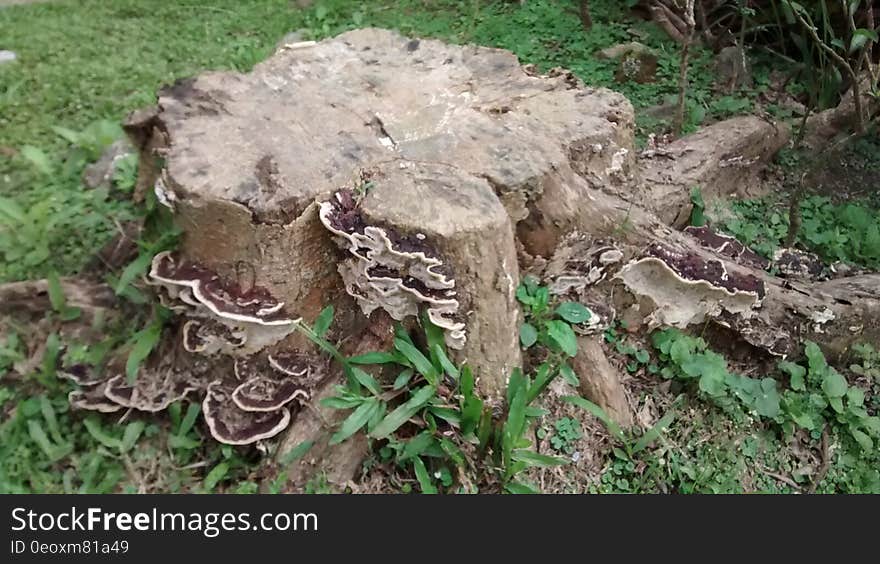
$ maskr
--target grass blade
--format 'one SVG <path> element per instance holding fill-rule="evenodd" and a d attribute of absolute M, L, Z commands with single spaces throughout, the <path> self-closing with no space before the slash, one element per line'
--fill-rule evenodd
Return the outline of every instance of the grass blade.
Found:
<path fill-rule="evenodd" d="M 386 438 L 410 419 L 435 396 L 437 390 L 432 386 L 424 386 L 413 393 L 409 400 L 399 406 L 383 419 L 370 434 L 371 437 L 378 439 Z"/>
<path fill-rule="evenodd" d="M 331 305 L 324 308 L 320 313 L 316 319 L 313 326 L 313 332 L 321 339 L 328 331 L 332 323 L 334 315 L 334 307 Z"/>
<path fill-rule="evenodd" d="M 351 436 L 366 425 L 380 405 L 379 399 L 371 398 L 362 403 L 342 424 L 337 432 L 331 438 L 329 444 L 334 445 L 342 442 Z"/>
<path fill-rule="evenodd" d="M 439 376 L 433 364 L 412 344 L 401 339 L 397 338 L 394 342 L 395 349 L 401 352 L 419 373 L 432 385 L 436 385 Z"/>
<path fill-rule="evenodd" d="M 644 449 L 660 436 L 661 432 L 672 423 L 675 417 L 675 411 L 669 411 L 653 426 L 647 431 L 643 435 L 636 443 L 632 450 L 633 455 Z"/>
<path fill-rule="evenodd" d="M 303 441 L 280 458 L 279 463 L 281 466 L 285 468 L 297 460 L 301 458 L 311 449 L 314 444 L 314 441 Z"/>
<path fill-rule="evenodd" d="M 425 465 L 421 458 L 417 457 L 413 459 L 413 464 L 416 477 L 419 482 L 421 490 L 423 494 L 437 494 L 438 492 L 431 480 L 429 474 Z"/>
<path fill-rule="evenodd" d="M 623 431 L 610 417 L 601 407 L 586 399 L 578 396 L 566 396 L 561 399 L 566 402 L 581 408 L 600 419 L 612 435 L 618 440 L 622 442 L 626 442 L 626 436 Z"/>

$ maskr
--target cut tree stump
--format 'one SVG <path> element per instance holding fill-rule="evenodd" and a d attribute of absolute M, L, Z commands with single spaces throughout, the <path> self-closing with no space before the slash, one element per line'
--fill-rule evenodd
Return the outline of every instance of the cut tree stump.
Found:
<path fill-rule="evenodd" d="M 551 78 L 528 76 L 510 52 L 407 39 L 392 32 L 368 29 L 351 32 L 314 45 L 283 50 L 247 74 L 212 73 L 181 82 L 160 93 L 157 126 L 168 146 L 153 152 L 164 157 L 165 167 L 157 179 L 162 199 L 172 205 L 183 232 L 182 255 L 232 279 L 246 270 L 253 284 L 265 287 L 291 312 L 310 321 L 328 303 L 351 308 L 336 268 L 345 258 L 318 219 L 316 202 L 328 202 L 340 188 L 353 189 L 365 170 L 372 176 L 359 207 L 362 222 L 420 240 L 448 267 L 460 305 L 456 318 L 465 325 L 466 341 L 457 359 L 473 366 L 486 394 L 500 396 L 508 373 L 521 362 L 516 331 L 520 318 L 514 295 L 519 279 L 515 243 L 517 225 L 528 248 L 541 254 L 552 250 L 557 237 L 580 222 L 578 205 L 590 185 L 599 188 L 628 167 L 632 159 L 632 108 L 622 96 L 606 90 L 583 89 L 567 74 Z"/>
<path fill-rule="evenodd" d="M 126 127 L 142 151 L 142 185 L 153 186 L 160 201 L 171 208 L 184 236 L 178 255 L 156 258 L 152 278 L 200 316 L 189 332 L 219 329 L 208 318 L 219 310 L 227 327 L 236 319 L 247 318 L 248 330 L 207 335 L 239 357 L 307 351 L 317 357 L 313 346 L 286 325 L 300 318 L 311 324 L 323 307 L 333 304 L 337 314 L 329 337 L 351 350 L 381 349 L 370 329 L 380 314 L 414 325 L 424 313 L 445 329 L 453 360 L 470 364 L 488 401 L 499 406 L 511 370 L 522 364 L 517 332 L 522 318 L 515 297 L 521 270 L 548 261 L 571 236 L 617 247 L 622 253 L 590 293 L 612 312 L 637 302 L 641 313 L 659 312 L 685 325 L 713 320 L 739 331 L 748 342 L 777 354 L 791 354 L 802 337 L 838 348 L 856 340 L 879 337 L 876 275 L 796 289 L 760 270 L 704 248 L 694 237 L 673 229 L 695 180 L 721 195 L 730 193 L 735 179 L 753 176 L 785 135 L 772 124 L 748 122 L 749 137 L 702 150 L 699 133 L 646 166 L 638 185 L 633 138 L 633 109 L 623 95 L 589 87 L 561 69 L 537 76 L 507 51 L 406 38 L 388 30 L 362 29 L 320 42 L 288 45 L 247 74 L 216 72 L 181 81 L 161 92 L 155 112 L 140 112 Z M 339 483 L 356 470 L 363 448 L 334 449 L 326 442 L 332 425 L 314 403 L 342 378 L 337 369 L 321 382 L 308 381 L 311 406 L 260 419 L 261 428 L 292 422 L 279 456 L 306 440 L 319 446 L 292 471 L 301 484 L 316 458 L 333 461 Z M 731 310 L 699 300 L 675 316 L 666 297 L 695 296 L 692 277 L 713 278 L 716 283 L 731 287 L 748 307 Z M 638 283 L 660 255 L 685 277 L 659 293 Z M 215 383 L 211 409 L 220 409 L 224 382 Z M 204 394 L 208 381 L 186 383 Z M 249 338 L 247 347 L 236 349 L 232 339 Z M 205 342 L 186 342 L 187 348 L 206 350 Z M 307 375 L 324 374 L 311 363 Z"/>

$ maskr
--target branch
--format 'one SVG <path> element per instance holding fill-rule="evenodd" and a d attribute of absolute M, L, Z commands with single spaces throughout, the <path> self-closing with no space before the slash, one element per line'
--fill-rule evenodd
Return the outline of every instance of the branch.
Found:
<path fill-rule="evenodd" d="M 857 74 L 848 61 L 819 37 L 816 26 L 806 20 L 798 10 L 792 7 L 791 12 L 801 25 L 809 34 L 812 40 L 836 62 L 849 76 L 853 83 L 853 90 L 856 115 L 856 129 L 860 134 L 864 128 L 862 108 Z M 849 10 L 845 7 L 847 13 L 849 14 Z"/>

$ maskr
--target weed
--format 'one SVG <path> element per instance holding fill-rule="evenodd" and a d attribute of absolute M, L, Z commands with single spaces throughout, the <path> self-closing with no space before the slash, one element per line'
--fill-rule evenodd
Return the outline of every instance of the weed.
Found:
<path fill-rule="evenodd" d="M 880 485 L 874 478 L 878 474 L 869 470 L 879 454 L 876 443 L 880 435 L 880 417 L 870 414 L 866 406 L 866 392 L 858 387 L 849 385 L 844 376 L 828 364 L 818 346 L 810 341 L 805 344 L 806 365 L 784 360 L 778 364 L 780 371 L 789 377 L 788 388 L 780 392 L 778 380 L 768 377 L 757 379 L 731 373 L 723 356 L 709 349 L 702 339 L 686 335 L 675 329 L 666 329 L 653 333 L 653 346 L 660 352 L 661 376 L 686 382 L 695 380 L 700 393 L 735 416 L 740 407 L 747 409 L 768 424 L 774 425 L 786 436 L 792 436 L 799 430 L 806 431 L 816 441 L 829 432 L 844 444 L 840 462 L 864 478 L 862 485 L 869 483 Z M 866 491 L 874 491 L 872 485 Z"/>
<path fill-rule="evenodd" d="M 363 429 L 369 438 L 377 442 L 379 459 L 398 468 L 411 470 L 423 494 L 450 491 L 459 486 L 452 472 L 467 469 L 473 472 L 482 471 L 494 477 L 505 491 L 516 493 L 533 492 L 533 488 L 517 480 L 518 475 L 528 467 L 563 464 L 562 460 L 528 450 L 531 442 L 524 438 L 529 419 L 544 413 L 529 406 L 554 376 L 539 372 L 534 381 L 517 369 L 511 374 L 508 385 L 505 417 L 498 421 L 476 392 L 474 375 L 467 366 L 457 367 L 447 356 L 442 331 L 424 317 L 422 321 L 426 346 L 424 353 L 400 325 L 395 329 L 394 350 L 368 353 L 350 358 L 345 357 L 323 337 L 332 320 L 332 308 L 327 308 L 320 314 L 313 327 L 301 326 L 303 333 L 342 364 L 347 380 L 346 385 L 338 387 L 335 395 L 322 401 L 323 406 L 351 411 L 330 439 L 331 444 L 340 443 Z M 394 368 L 398 375 L 390 386 L 384 385 L 360 366 L 383 365 Z M 477 467 L 474 459 L 491 456 L 492 465 Z"/>
<path fill-rule="evenodd" d="M 583 437 L 580 423 L 578 420 L 568 417 L 564 417 L 557 420 L 553 425 L 553 433 L 550 437 L 550 443 L 553 449 L 558 452 L 571 455 L 574 451 L 576 442 Z"/>
<path fill-rule="evenodd" d="M 720 406 L 729 410 L 736 406 L 741 405 L 763 417 L 772 419 L 780 415 L 780 397 L 777 387 L 777 382 L 771 378 L 755 379 L 732 373 L 728 369 L 726 361 L 721 355 L 708 349 L 708 345 L 703 339 L 692 337 L 674 329 L 668 329 L 655 332 L 652 336 L 652 344 L 659 353 L 661 367 L 660 374 L 663 378 L 697 382 L 698 391 Z"/>
<path fill-rule="evenodd" d="M 525 307 L 525 321 L 520 327 L 520 340 L 523 348 L 528 349 L 539 343 L 550 352 L 550 356 L 542 365 L 548 374 L 558 370 L 566 381 L 576 387 L 579 383 L 577 377 L 565 359 L 577 356 L 577 336 L 573 327 L 591 320 L 592 312 L 580 303 L 567 301 L 554 306 L 551 302 L 549 288 L 539 285 L 534 278 L 527 276 L 517 290 L 516 297 Z"/>
<path fill-rule="evenodd" d="M 850 365 L 849 368 L 853 373 L 870 378 L 880 384 L 880 352 L 873 346 L 866 343 L 853 345 L 852 349 L 857 361 Z"/>

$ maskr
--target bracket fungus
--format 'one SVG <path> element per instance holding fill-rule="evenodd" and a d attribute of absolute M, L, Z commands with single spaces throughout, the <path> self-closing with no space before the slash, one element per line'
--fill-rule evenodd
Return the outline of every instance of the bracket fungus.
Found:
<path fill-rule="evenodd" d="M 314 382 L 315 367 L 301 353 L 291 353 L 280 360 L 270 355 L 258 355 L 246 359 L 238 358 L 234 360 L 233 369 L 234 377 L 213 381 L 207 388 L 203 404 L 203 414 L 213 437 L 221 443 L 235 445 L 245 445 L 275 436 L 287 427 L 291 420 L 292 406 L 297 399 L 308 400 L 311 394 L 308 389 Z"/>
<path fill-rule="evenodd" d="M 178 312 L 186 312 L 190 317 L 200 320 L 185 324 L 183 334 L 185 348 L 190 352 L 217 353 L 244 355 L 252 354 L 276 343 L 291 333 L 302 319 L 289 316 L 284 312 L 284 303 L 274 299 L 267 289 L 257 286 L 244 290 L 237 284 L 227 282 L 214 272 L 202 266 L 177 258 L 167 250 L 156 255 L 153 259 L 148 277 L 148 283 L 164 288 L 168 295 L 165 303 Z"/>
<path fill-rule="evenodd" d="M 682 328 L 726 312 L 747 318 L 752 316 L 754 308 L 759 307 L 765 294 L 764 283 L 754 275 L 728 271 L 722 261 L 704 258 L 696 253 L 679 252 L 659 243 L 650 244 L 641 257 L 633 260 L 622 267 L 616 276 L 636 296 L 650 298 L 656 308 L 649 318 L 650 326 L 670 325 Z"/>
<path fill-rule="evenodd" d="M 792 248 L 783 248 L 778 250 L 774 253 L 773 260 L 773 264 L 781 277 L 794 279 L 811 280 L 822 279 L 826 273 L 825 263 L 815 254 Z"/>
<path fill-rule="evenodd" d="M 559 246 L 548 265 L 545 277 L 550 279 L 549 288 L 550 293 L 556 295 L 563 295 L 571 291 L 579 292 L 590 286 L 598 284 L 606 278 L 610 268 L 620 262 L 624 256 L 623 252 L 614 245 L 600 241 L 592 241 L 577 233 L 572 233 Z"/>
<path fill-rule="evenodd" d="M 104 396 L 111 401 L 123 407 L 148 412 L 157 412 L 165 410 L 169 405 L 186 397 L 188 393 L 197 389 L 182 376 L 170 370 L 161 376 L 155 373 L 146 378 L 138 378 L 132 383 L 127 382 L 125 374 L 119 374 L 110 378 L 106 383 L 104 389 Z"/>
<path fill-rule="evenodd" d="M 68 402 L 72 408 L 94 411 L 101 413 L 113 413 L 121 410 L 123 406 L 107 399 L 103 394 L 103 390 L 96 386 L 71 391 L 68 395 Z"/>
<path fill-rule="evenodd" d="M 339 190 L 329 201 L 320 203 L 319 217 L 323 225 L 335 235 L 338 245 L 352 256 L 339 264 L 338 269 L 348 294 L 355 298 L 363 313 L 368 316 L 376 309 L 383 309 L 395 320 L 400 321 L 409 316 L 418 316 L 420 307 L 425 306 L 430 321 L 444 330 L 447 345 L 454 349 L 462 349 L 466 341 L 465 324 L 459 319 L 459 303 L 455 296 L 455 281 L 448 266 L 425 241 L 424 235 L 404 236 L 390 228 L 366 225 L 358 209 L 354 194 L 349 189 Z"/>
<path fill-rule="evenodd" d="M 59 374 L 76 382 L 80 388 L 68 394 L 72 408 L 112 413 L 125 408 L 146 412 L 157 412 L 186 397 L 189 393 L 199 391 L 203 393 L 203 415 L 213 437 L 220 442 L 233 445 L 246 445 L 274 436 L 286 428 L 291 421 L 293 400 L 308 400 L 315 385 L 319 382 L 321 371 L 301 352 L 289 352 L 276 355 L 260 354 L 245 358 L 220 357 L 220 362 L 211 363 L 210 369 L 199 371 L 197 375 L 173 369 L 142 369 L 133 383 L 128 383 L 124 374 L 118 374 L 108 379 L 94 381 L 80 376 L 85 373 L 78 368 L 59 370 Z M 229 377 L 210 380 L 210 376 L 225 370 Z"/>
<path fill-rule="evenodd" d="M 221 443 L 233 445 L 246 445 L 275 436 L 289 425 L 291 418 L 290 410 L 285 407 L 269 411 L 246 411 L 240 408 L 232 399 L 232 392 L 218 380 L 208 386 L 202 405 L 202 412 L 212 436 Z"/>
<path fill-rule="evenodd" d="M 698 227 L 688 226 L 683 231 L 694 237 L 702 247 L 711 249 L 720 255 L 731 259 L 739 264 L 764 270 L 768 269 L 771 262 L 756 253 L 733 237 L 716 231 L 707 226 Z"/>
<path fill-rule="evenodd" d="M 163 302 L 181 315 L 180 342 L 166 341 L 175 349 L 155 352 L 131 382 L 118 370 L 109 370 L 110 378 L 93 378 L 86 366 L 75 365 L 57 372 L 80 387 L 69 395 L 72 407 L 109 413 L 125 408 L 146 412 L 159 412 L 195 391 L 203 393 L 203 414 L 213 438 L 225 444 L 246 445 L 274 436 L 287 427 L 291 420 L 291 403 L 297 399 L 308 399 L 321 374 L 306 355 L 298 351 L 282 351 L 271 354 L 263 350 L 275 345 L 292 332 L 300 320 L 284 313 L 284 303 L 274 299 L 267 289 L 255 286 L 248 290 L 223 280 L 219 275 L 199 265 L 179 259 L 164 251 L 153 258 L 147 282 L 159 288 Z M 201 360 L 179 365 L 176 354 L 180 349 L 200 356 Z M 216 373 L 225 373 L 229 376 L 218 380 Z"/>

